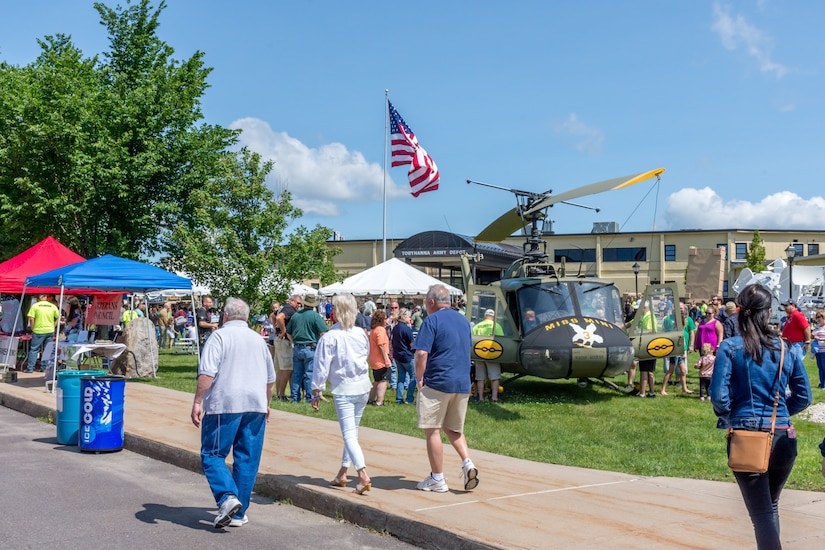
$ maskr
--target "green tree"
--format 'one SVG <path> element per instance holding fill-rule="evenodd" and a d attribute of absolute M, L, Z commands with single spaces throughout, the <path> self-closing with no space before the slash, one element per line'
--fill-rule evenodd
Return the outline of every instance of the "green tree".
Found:
<path fill-rule="evenodd" d="M 23 68 L 0 64 L 0 202 L 1 254 L 10 256 L 50 234 L 85 257 L 108 253 L 134 258 L 159 253 L 164 231 L 190 214 L 189 193 L 212 175 L 226 150 L 235 143 L 238 132 L 202 123 L 201 101 L 211 69 L 204 67 L 201 51 L 181 63 L 172 58 L 174 50 L 157 36 L 160 12 L 167 6 L 162 0 L 155 10 L 146 0 L 114 9 L 94 3 L 109 36 L 110 49 L 100 57 L 85 58 L 66 36 L 59 35 L 41 40 L 42 53 L 34 63 Z"/>
<path fill-rule="evenodd" d="M 758 230 L 754 230 L 753 239 L 745 257 L 745 266 L 755 273 L 759 273 L 765 269 L 765 264 L 766 252 L 764 244 Z"/>
<path fill-rule="evenodd" d="M 214 296 L 222 299 L 231 296 L 241 297 L 248 302 L 253 311 L 265 310 L 269 301 L 276 298 L 283 300 L 288 293 L 290 283 L 317 276 L 325 284 L 334 280 L 335 271 L 332 259 L 340 250 L 328 248 L 326 244 L 332 233 L 331 229 L 319 225 L 310 230 L 300 226 L 289 234 L 289 226 L 303 214 L 291 204 L 291 195 L 285 191 L 278 195 L 265 186 L 265 179 L 274 164 L 270 161 L 262 162 L 260 155 L 244 148 L 236 153 L 225 154 L 216 174 L 191 192 L 190 202 L 194 211 L 166 234 L 165 248 L 170 252 L 163 262 L 167 268 L 186 272 L 196 283 L 209 287 Z"/>

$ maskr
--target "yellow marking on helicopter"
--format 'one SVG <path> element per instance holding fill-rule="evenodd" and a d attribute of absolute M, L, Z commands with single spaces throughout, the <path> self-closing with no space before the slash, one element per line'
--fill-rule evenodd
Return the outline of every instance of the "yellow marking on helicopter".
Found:
<path fill-rule="evenodd" d="M 494 340 L 481 340 L 474 345 L 474 353 L 480 358 L 486 360 L 494 360 L 498 358 L 502 355 L 503 351 L 502 345 Z"/>
<path fill-rule="evenodd" d="M 665 357 L 673 352 L 675 345 L 671 339 L 663 337 L 658 337 L 650 341 L 647 345 L 647 352 L 654 357 Z"/>

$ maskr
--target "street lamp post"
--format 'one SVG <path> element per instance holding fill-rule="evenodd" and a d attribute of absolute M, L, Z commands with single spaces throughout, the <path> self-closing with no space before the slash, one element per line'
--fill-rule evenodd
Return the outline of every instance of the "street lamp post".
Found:
<path fill-rule="evenodd" d="M 793 274 L 793 261 L 796 253 L 797 252 L 792 242 L 785 250 L 786 256 L 788 260 L 789 264 L 789 294 L 788 298 L 789 300 L 793 299 L 793 284 L 792 280 Z"/>
<path fill-rule="evenodd" d="M 635 278 L 635 293 L 634 300 L 637 300 L 639 295 L 638 288 L 638 275 L 640 270 L 640 266 L 636 261 L 632 266 Z"/>

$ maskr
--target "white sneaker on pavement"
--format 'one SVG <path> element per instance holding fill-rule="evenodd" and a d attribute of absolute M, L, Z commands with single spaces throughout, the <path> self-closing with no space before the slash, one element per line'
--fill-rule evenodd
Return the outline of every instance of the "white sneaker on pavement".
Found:
<path fill-rule="evenodd" d="M 464 489 L 468 491 L 472 490 L 478 486 L 479 482 L 479 477 L 477 469 L 471 460 L 462 466 L 462 477 L 464 481 Z"/>
<path fill-rule="evenodd" d="M 241 502 L 233 495 L 229 495 L 220 506 L 214 522 L 215 528 L 222 528 L 228 526 L 232 520 L 232 517 L 240 511 L 242 507 Z"/>
<path fill-rule="evenodd" d="M 246 514 L 241 518 L 232 518 L 229 524 L 230 527 L 239 527 L 244 525 L 248 523 L 248 518 Z"/>
<path fill-rule="evenodd" d="M 417 489 L 425 491 L 444 493 L 450 491 L 446 483 L 446 479 L 442 479 L 441 481 L 436 481 L 430 474 L 426 479 L 422 481 L 417 484 Z"/>

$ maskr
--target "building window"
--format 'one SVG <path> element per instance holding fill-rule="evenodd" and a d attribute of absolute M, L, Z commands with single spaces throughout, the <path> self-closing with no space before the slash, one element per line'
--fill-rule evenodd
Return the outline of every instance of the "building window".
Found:
<path fill-rule="evenodd" d="M 556 249 L 554 252 L 554 262 L 559 263 L 564 258 L 566 262 L 573 262 L 577 263 L 584 262 L 596 262 L 596 252 L 595 248 L 585 249 L 573 248 L 571 249 Z"/>
<path fill-rule="evenodd" d="M 747 247 L 748 247 L 747 243 L 735 243 L 735 259 L 742 260 L 746 259 L 747 253 Z"/>
<path fill-rule="evenodd" d="M 819 254 L 819 245 L 818 243 L 814 243 L 812 244 L 808 244 L 808 256 L 814 256 Z"/>
<path fill-rule="evenodd" d="M 726 298 L 730 295 L 728 294 L 729 290 L 728 281 L 726 280 L 724 281 L 723 282 L 723 288 L 722 297 Z"/>
<path fill-rule="evenodd" d="M 664 260 L 670 262 L 676 261 L 676 245 L 664 245 Z"/>
<path fill-rule="evenodd" d="M 725 258 L 728 259 L 729 259 L 728 250 L 727 244 L 717 244 L 716 247 L 719 248 L 723 248 L 725 253 Z"/>
<path fill-rule="evenodd" d="M 647 261 L 646 254 L 646 248 L 642 247 L 624 247 L 620 248 L 603 248 L 603 261 L 608 262 L 632 262 Z"/>
<path fill-rule="evenodd" d="M 802 257 L 804 254 L 803 249 L 804 251 L 803 245 L 804 247 L 803 243 L 792 243 L 795 250 L 795 257 Z"/>

